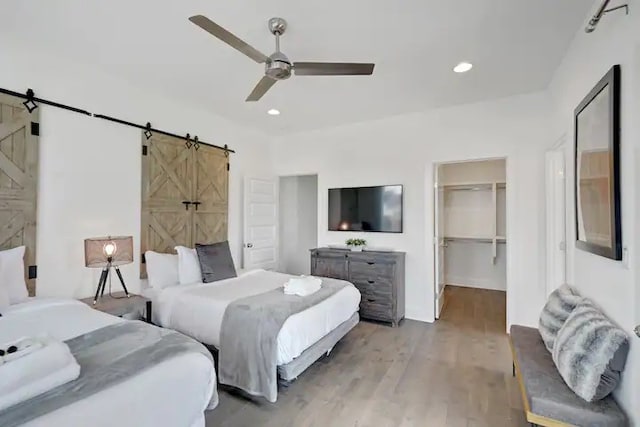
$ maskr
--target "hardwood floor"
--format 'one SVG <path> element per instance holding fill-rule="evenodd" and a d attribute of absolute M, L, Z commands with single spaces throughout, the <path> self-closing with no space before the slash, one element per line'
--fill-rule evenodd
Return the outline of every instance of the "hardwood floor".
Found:
<path fill-rule="evenodd" d="M 516 381 L 512 376 L 510 355 L 505 329 L 505 294 L 501 292 L 447 286 L 447 303 L 441 319 L 434 324 L 406 320 L 396 329 L 363 321 L 336 346 L 329 356 L 318 361 L 287 388 L 280 388 L 277 404 L 251 401 L 220 389 L 220 405 L 207 415 L 207 426 L 265 426 L 270 427 L 299 426 L 373 427 L 398 426 L 469 426 L 526 426 Z"/>

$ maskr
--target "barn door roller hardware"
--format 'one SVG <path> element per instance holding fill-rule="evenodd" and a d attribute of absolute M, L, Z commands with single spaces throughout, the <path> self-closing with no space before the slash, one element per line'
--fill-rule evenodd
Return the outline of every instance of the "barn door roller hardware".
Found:
<path fill-rule="evenodd" d="M 25 94 L 7 89 L 0 88 L 1 93 L 20 98 L 25 100 L 24 105 L 30 113 L 38 108 L 39 104 L 47 105 L 88 116 L 109 121 L 123 125 L 137 128 L 143 130 L 146 138 L 149 139 L 153 133 L 156 133 L 185 140 L 185 137 L 169 132 L 158 129 L 152 127 L 150 121 L 144 125 L 138 124 L 113 117 L 100 114 L 95 114 L 83 109 L 78 108 L 42 98 L 36 97 L 33 89 L 28 89 Z M 199 145 L 204 145 L 219 149 L 224 151 L 226 156 L 229 153 L 235 153 L 235 151 L 228 148 L 226 144 L 224 147 L 213 144 L 209 144 L 196 138 L 195 143 Z M 191 143 L 187 136 L 187 143 Z"/>
<path fill-rule="evenodd" d="M 606 14 L 621 9 L 625 9 L 627 16 L 629 13 L 629 8 L 628 4 L 626 4 L 607 9 L 608 3 L 609 5 L 610 0 L 604 0 L 600 7 L 599 7 L 597 11 L 590 20 L 585 29 L 585 33 L 590 33 L 594 31 L 602 17 Z"/>

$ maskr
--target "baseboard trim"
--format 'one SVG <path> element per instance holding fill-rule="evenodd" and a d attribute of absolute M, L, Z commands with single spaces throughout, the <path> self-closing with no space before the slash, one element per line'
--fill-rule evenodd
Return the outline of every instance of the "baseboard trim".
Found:
<path fill-rule="evenodd" d="M 452 286 L 470 288 L 482 289 L 499 291 L 506 292 L 506 287 L 500 287 L 493 285 L 485 283 L 471 283 L 459 280 L 455 280 L 453 281 L 448 281 L 446 286 Z"/>

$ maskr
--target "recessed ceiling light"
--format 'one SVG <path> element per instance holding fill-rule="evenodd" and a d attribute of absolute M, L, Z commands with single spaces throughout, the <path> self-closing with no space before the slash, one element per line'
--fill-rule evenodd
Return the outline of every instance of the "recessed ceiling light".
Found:
<path fill-rule="evenodd" d="M 268 114 L 273 116 L 281 114 L 280 113 L 280 111 L 276 109 L 270 109 L 267 111 L 267 115 Z"/>
<path fill-rule="evenodd" d="M 461 62 L 453 68 L 453 71 L 457 73 L 464 73 L 472 69 L 473 67 L 474 66 L 470 63 L 466 62 Z"/>

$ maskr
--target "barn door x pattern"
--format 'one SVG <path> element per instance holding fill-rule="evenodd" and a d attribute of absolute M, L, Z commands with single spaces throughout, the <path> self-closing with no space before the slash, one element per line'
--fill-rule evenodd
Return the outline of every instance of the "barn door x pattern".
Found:
<path fill-rule="evenodd" d="M 0 93 L 0 251 L 24 245 L 26 249 L 25 254 L 25 264 L 28 268 L 29 274 L 27 285 L 30 295 L 35 295 L 35 280 L 37 205 L 38 145 L 39 124 L 38 119 L 39 108 L 29 112 L 22 103 L 22 99 Z"/>
<path fill-rule="evenodd" d="M 151 250 L 172 254 L 174 246 L 180 245 L 191 247 L 196 243 L 204 243 L 222 241 L 227 239 L 228 191 L 228 157 L 224 151 L 201 144 L 197 149 L 192 145 L 186 145 L 183 140 L 163 135 L 154 135 L 148 140 L 143 136 L 142 179 L 142 236 L 141 251 Z"/>

